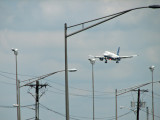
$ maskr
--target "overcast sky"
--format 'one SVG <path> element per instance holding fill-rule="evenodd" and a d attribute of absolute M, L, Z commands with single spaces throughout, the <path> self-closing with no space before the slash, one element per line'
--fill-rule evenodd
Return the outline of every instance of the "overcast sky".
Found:
<path fill-rule="evenodd" d="M 151 73 L 148 67 L 152 65 L 156 66 L 154 72 L 154 81 L 159 81 L 160 75 L 160 9 L 146 9 L 135 10 L 88 30 L 70 37 L 68 37 L 68 67 L 78 69 L 78 71 L 74 73 L 69 73 L 69 98 L 70 114 L 72 118 L 80 120 L 92 120 L 92 68 L 90 63 L 88 60 L 88 55 L 101 55 L 107 50 L 116 53 L 118 48 L 121 47 L 120 51 L 120 55 L 128 55 L 137 54 L 140 56 L 123 60 L 118 64 L 114 61 L 110 61 L 106 64 L 102 61 L 96 60 L 94 67 L 95 89 L 95 118 L 98 120 L 111 120 L 115 118 L 115 89 L 119 90 L 146 83 L 151 81 Z M 35 76 L 39 76 L 60 70 L 64 70 L 64 25 L 66 22 L 68 26 L 112 14 L 132 8 L 140 7 L 157 4 L 160 4 L 160 0 L 44 0 L 0 0 L 0 79 L 0 120 L 16 120 L 16 108 L 5 108 L 2 106 L 11 106 L 16 103 L 15 57 L 10 48 L 19 48 L 18 61 L 18 77 L 20 81 L 26 80 Z M 64 72 L 61 72 L 49 77 L 39 82 L 42 84 L 46 83 L 50 85 L 46 89 L 44 88 L 40 89 L 40 93 L 46 92 L 40 99 L 40 120 L 65 120 L 65 79 Z M 137 102 L 137 92 L 129 92 L 129 93 L 118 96 L 118 112 L 119 120 L 127 119 L 134 120 L 136 119 L 136 115 L 128 109 L 131 101 Z M 141 101 L 146 103 L 145 108 L 142 108 L 140 112 L 140 120 L 146 120 L 146 107 L 149 107 L 149 111 L 151 112 L 151 85 L 140 88 L 143 90 L 148 89 L 146 93 L 141 92 Z M 33 96 L 36 89 L 27 87 L 21 87 L 21 106 L 36 104 Z M 160 116 L 158 111 L 160 110 L 160 83 L 154 84 L 155 117 L 155 120 L 159 120 Z M 35 117 L 35 113 L 33 110 L 26 108 L 21 108 L 21 116 L 23 120 Z M 68 29 L 68 34 L 82 28 L 80 25 L 78 28 Z M 126 108 L 120 110 L 119 106 L 125 106 Z M 83 26 L 86 27 L 88 23 Z M 123 118 L 119 116 L 124 115 Z"/>

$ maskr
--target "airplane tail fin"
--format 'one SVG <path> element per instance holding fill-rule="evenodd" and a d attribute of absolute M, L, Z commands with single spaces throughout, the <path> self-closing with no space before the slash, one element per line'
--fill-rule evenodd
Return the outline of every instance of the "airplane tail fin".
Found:
<path fill-rule="evenodd" d="M 118 47 L 117 54 L 119 57 L 120 48 L 121 47 Z"/>

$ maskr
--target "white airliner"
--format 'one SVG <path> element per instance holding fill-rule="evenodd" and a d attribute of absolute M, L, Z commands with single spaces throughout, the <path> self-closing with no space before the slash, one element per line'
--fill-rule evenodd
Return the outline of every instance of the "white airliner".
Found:
<path fill-rule="evenodd" d="M 111 53 L 113 52 L 105 51 L 103 54 L 103 56 L 91 56 L 90 54 L 90 57 L 99 58 L 100 61 L 106 60 L 105 61 L 106 64 L 108 60 L 112 60 L 117 62 L 115 63 L 119 63 L 120 60 L 126 58 L 131 58 L 137 56 L 139 55 L 137 55 L 123 56 L 119 56 L 120 48 L 119 46 L 117 53 L 118 54 Z"/>

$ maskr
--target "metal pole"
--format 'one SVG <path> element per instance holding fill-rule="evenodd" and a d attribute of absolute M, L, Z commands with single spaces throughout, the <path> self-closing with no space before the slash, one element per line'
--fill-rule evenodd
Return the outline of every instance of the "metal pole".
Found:
<path fill-rule="evenodd" d="M 152 119 L 154 120 L 154 98 L 153 85 L 153 71 L 155 67 L 156 66 L 150 66 L 149 69 L 151 70 L 152 74 Z"/>
<path fill-rule="evenodd" d="M 154 99 L 153 86 L 153 68 L 152 71 L 152 114 L 153 120 L 154 120 Z"/>
<path fill-rule="evenodd" d="M 95 115 L 94 112 L 95 114 L 94 109 L 94 66 L 93 68 L 94 63 L 92 63 L 92 86 L 93 98 L 93 120 L 95 119 Z"/>
<path fill-rule="evenodd" d="M 64 28 L 65 34 L 64 32 L 65 36 L 64 34 L 65 38 L 65 98 L 66 112 L 66 120 L 69 120 L 69 97 L 68 93 L 69 95 L 68 86 L 68 66 L 67 53 L 67 26 L 66 22 Z"/>
<path fill-rule="evenodd" d="M 21 109 L 20 98 L 20 80 L 18 80 L 18 91 L 19 95 L 18 93 L 19 97 L 18 100 L 19 98 L 19 120 L 21 120 L 21 114 L 20 107 Z"/>
<path fill-rule="evenodd" d="M 147 106 L 146 108 L 147 120 L 149 120 L 149 110 Z"/>
<path fill-rule="evenodd" d="M 116 119 L 114 120 L 117 120 L 117 88 L 115 91 L 115 113 Z"/>
<path fill-rule="evenodd" d="M 93 120 L 95 119 L 95 115 L 94 106 L 94 69 L 93 65 L 95 64 L 95 58 L 92 57 L 88 59 L 90 62 L 92 66 L 92 90 L 93 104 Z"/>
<path fill-rule="evenodd" d="M 18 95 L 18 80 L 17 67 L 17 54 L 15 54 L 16 67 L 16 93 L 17 99 L 16 97 L 17 101 L 17 106 L 18 104 L 17 109 L 17 120 L 19 120 L 19 108 Z"/>

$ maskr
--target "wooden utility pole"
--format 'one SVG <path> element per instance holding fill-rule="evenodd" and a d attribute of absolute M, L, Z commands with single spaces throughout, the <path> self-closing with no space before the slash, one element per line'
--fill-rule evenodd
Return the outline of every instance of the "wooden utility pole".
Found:
<path fill-rule="evenodd" d="M 39 120 L 39 81 L 36 81 L 35 96 L 36 94 L 35 101 L 35 120 Z"/>
<path fill-rule="evenodd" d="M 28 86 L 36 88 L 35 89 L 35 120 L 39 120 L 39 97 L 40 99 L 39 94 L 39 89 L 43 88 L 44 87 L 48 86 L 48 84 L 39 84 L 39 82 L 37 79 L 36 84 L 26 85 Z"/>
<path fill-rule="evenodd" d="M 139 120 L 139 112 L 140 104 L 139 106 L 140 100 L 140 89 L 138 89 L 138 93 L 137 102 L 137 120 Z"/>

